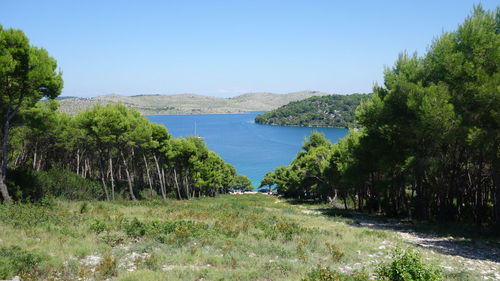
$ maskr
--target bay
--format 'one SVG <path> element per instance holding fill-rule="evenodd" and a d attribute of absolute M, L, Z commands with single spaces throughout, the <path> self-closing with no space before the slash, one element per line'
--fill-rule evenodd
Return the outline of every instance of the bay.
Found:
<path fill-rule="evenodd" d="M 314 131 L 322 132 L 330 141 L 335 142 L 347 134 L 348 130 L 340 128 L 304 127 L 276 126 L 256 124 L 254 120 L 255 116 L 261 112 L 250 112 L 239 114 L 211 114 L 189 115 L 153 115 L 147 116 L 150 121 L 164 125 L 174 137 L 184 137 L 196 135 L 202 137 L 208 147 L 237 169 L 238 173 L 245 175 L 250 178 L 254 186 L 258 187 L 260 182 L 267 172 L 272 171 L 279 166 L 288 165 L 300 150 L 306 138 Z"/>

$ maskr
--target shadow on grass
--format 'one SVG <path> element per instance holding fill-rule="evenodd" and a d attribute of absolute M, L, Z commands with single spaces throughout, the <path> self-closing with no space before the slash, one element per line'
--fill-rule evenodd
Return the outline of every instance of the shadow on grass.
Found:
<path fill-rule="evenodd" d="M 326 206 L 327 205 L 318 200 L 310 199 L 294 199 L 282 198 L 288 203 L 294 205 L 321 205 L 322 203 Z"/>
<path fill-rule="evenodd" d="M 373 215 L 350 210 L 331 208 L 317 208 L 316 210 L 327 216 L 335 218 L 337 220 L 356 227 L 393 231 L 398 233 L 404 241 L 414 244 L 419 247 L 429 249 L 447 255 L 460 256 L 465 258 L 500 263 L 500 232 L 490 229 L 473 225 L 454 223 L 418 222 L 407 220 L 398 220 L 379 215 Z"/>

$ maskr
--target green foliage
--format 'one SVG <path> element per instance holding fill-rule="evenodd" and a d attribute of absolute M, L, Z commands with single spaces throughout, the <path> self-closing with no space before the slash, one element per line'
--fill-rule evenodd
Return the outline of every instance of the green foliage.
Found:
<path fill-rule="evenodd" d="M 39 203 L 35 204 L 27 203 L 24 204 L 17 203 L 13 204 L 0 204 L 0 221 L 8 225 L 21 229 L 26 229 L 34 227 L 51 227 L 54 225 L 57 227 L 63 227 L 81 223 L 82 218 L 78 215 L 58 212 L 54 203 L 48 204 L 43 204 Z"/>
<path fill-rule="evenodd" d="M 112 278 L 126 281 L 133 268 L 135 280 L 150 280 L 148 272 L 157 274 L 159 280 L 195 280 L 202 275 L 208 280 L 257 280 L 266 278 L 276 280 L 299 280 L 320 262 L 322 268 L 328 267 L 339 270 L 348 266 L 359 268 L 356 264 L 367 265 L 361 269 L 372 274 L 376 266 L 371 255 L 358 255 L 359 251 L 365 253 L 380 252 L 380 245 L 390 246 L 397 243 L 399 238 L 392 235 L 384 237 L 373 234 L 365 229 L 351 226 L 343 220 L 302 213 L 303 209 L 284 201 L 276 203 L 276 198 L 257 194 L 246 194 L 239 196 L 225 195 L 214 198 L 202 198 L 190 201 L 170 200 L 141 201 L 87 202 L 87 211 L 82 215 L 80 211 L 83 203 L 57 200 L 50 204 L 0 204 L 0 228 L 3 234 L 0 243 L 0 256 L 13 245 L 17 246 L 36 257 L 43 257 L 29 273 L 20 275 L 23 280 L 50 280 L 57 278 L 64 280 L 92 279 L 101 280 Z M 433 257 L 437 262 L 457 269 L 443 273 L 447 280 L 473 280 L 481 278 L 479 270 L 460 273 L 462 260 L 452 259 L 445 255 L 422 249 L 424 257 Z M 342 271 L 344 279 L 362 275 Z M 339 255 L 337 251 L 345 254 L 336 262 Z M 478 265 L 481 269 L 490 267 Z M 126 228 L 133 236 L 127 235 Z M 0 257 L 0 267 L 4 264 Z M 329 272 L 323 274 L 332 277 Z"/>
<path fill-rule="evenodd" d="M 326 242 L 325 244 L 328 251 L 331 257 L 333 262 L 337 262 L 341 260 L 344 256 L 345 255 L 344 251 L 336 245 L 335 244 Z"/>
<path fill-rule="evenodd" d="M 332 188 L 335 175 L 331 169 L 330 163 L 332 156 L 332 143 L 326 139 L 323 135 L 317 132 L 313 132 L 309 138 L 305 142 L 302 147 L 303 150 L 298 153 L 296 157 L 289 166 L 277 168 L 273 173 L 268 173 L 261 183 L 261 186 L 267 185 L 270 186 L 276 185 L 279 193 L 289 197 L 294 197 L 303 199 L 312 198 L 327 201 L 329 196 L 334 196 L 336 190 Z"/>
<path fill-rule="evenodd" d="M 500 78 L 500 36 L 498 32 L 500 9 L 486 11 L 478 5 L 473 12 L 456 31 L 444 34 L 433 42 L 424 56 L 401 54 L 393 67 L 385 69 L 383 86 L 376 85 L 370 99 L 362 100 L 356 111 L 356 119 L 361 129 L 350 131 L 348 135 L 333 145 L 322 140 L 317 134 L 313 134 L 290 165 L 278 168 L 273 172 L 267 174 L 261 185 L 277 186 L 279 192 L 288 197 L 326 201 L 341 199 L 346 207 L 350 204 L 360 210 L 385 214 L 394 217 L 408 217 L 426 220 L 453 221 L 481 224 L 500 225 L 500 189 L 498 185 L 500 162 L 498 157 L 500 120 L 499 115 L 500 93 L 498 85 Z"/>
<path fill-rule="evenodd" d="M 89 206 L 88 202 L 84 202 L 80 205 L 79 210 L 80 214 L 83 214 L 88 212 L 89 210 Z"/>
<path fill-rule="evenodd" d="M 126 233 L 129 237 L 141 237 L 145 235 L 146 231 L 146 225 L 138 220 L 139 219 L 135 218 L 132 221 L 128 222 L 124 222 L 123 227 Z"/>
<path fill-rule="evenodd" d="M 316 97 L 311 97 L 304 100 L 292 102 L 272 111 L 260 114 L 255 117 L 255 122 L 262 124 L 298 126 L 336 127 L 348 128 L 356 126 L 354 115 L 355 108 L 359 105 L 362 100 L 366 100 L 370 96 L 365 94 L 353 94 L 349 95 L 331 95 Z"/>
<path fill-rule="evenodd" d="M 301 281 L 366 281 L 370 280 L 368 275 L 364 273 L 355 273 L 347 274 L 326 268 L 318 267 L 309 272 Z"/>
<path fill-rule="evenodd" d="M 443 280 L 440 271 L 429 266 L 423 263 L 421 256 L 418 252 L 410 249 L 403 251 L 398 249 L 393 252 L 393 259 L 389 264 L 380 266 L 377 271 L 377 276 L 379 280 L 396 281 L 434 281 Z"/>
<path fill-rule="evenodd" d="M 0 124 L 3 129 L 0 133 L 1 139 L 7 141 L 9 138 L 11 122 L 20 110 L 32 107 L 43 97 L 54 98 L 60 94 L 63 84 L 61 72 L 56 72 L 57 64 L 55 60 L 51 57 L 45 49 L 31 46 L 29 40 L 21 30 L 9 29 L 4 29 L 0 25 Z M 6 183 L 6 171 L 9 160 L 9 146 L 2 146 L 0 161 L 0 193 L 3 199 L 7 201 L 11 200 Z"/>
<path fill-rule="evenodd" d="M 30 202 L 39 201 L 44 195 L 44 191 L 42 187 L 38 184 L 38 180 L 35 172 L 29 169 L 18 168 L 20 169 L 8 170 L 9 178 L 7 182 L 9 192 L 12 197 L 15 201 L 26 202 Z"/>
<path fill-rule="evenodd" d="M 255 187 L 252 186 L 252 183 L 249 178 L 243 175 L 236 175 L 234 178 L 232 183 L 231 184 L 232 187 L 239 190 L 251 190 Z"/>
<path fill-rule="evenodd" d="M 105 199 L 112 200 L 118 197 L 124 198 L 153 200 L 161 198 L 166 199 L 173 194 L 179 199 L 187 199 L 200 196 L 214 196 L 220 193 L 228 192 L 231 187 L 250 188 L 248 178 L 236 174 L 236 170 L 216 154 L 208 149 L 202 139 L 194 137 L 172 139 L 165 127 L 151 122 L 134 110 L 118 104 L 98 105 L 73 117 L 57 112 L 58 102 L 47 101 L 38 104 L 32 108 L 23 110 L 19 117 L 24 125 L 12 130 L 11 146 L 13 147 L 12 158 L 16 160 L 16 168 L 9 177 L 9 187 L 16 200 L 33 201 L 39 200 L 44 196 L 77 200 Z"/>
<path fill-rule="evenodd" d="M 37 270 L 38 265 L 42 260 L 42 256 L 29 252 L 16 246 L 9 247 L 0 247 L 0 279 L 9 279 L 16 275 L 23 275 Z"/>
<path fill-rule="evenodd" d="M 126 240 L 127 236 L 127 234 L 122 231 L 112 231 L 114 230 L 107 231 L 103 229 L 103 230 L 98 229 L 96 232 L 100 234 L 98 234 L 98 239 L 99 239 L 108 245 L 112 247 L 114 247 L 122 243 Z"/>
<path fill-rule="evenodd" d="M 9 182 L 9 190 L 12 190 L 13 198 L 19 201 L 39 201 L 46 197 L 52 197 L 73 200 L 98 200 L 103 199 L 104 195 L 102 185 L 98 182 L 94 180 L 84 178 L 74 173 L 55 166 L 47 171 L 36 172 L 28 169 L 19 169 L 10 171 Z"/>
<path fill-rule="evenodd" d="M 57 168 L 53 168 L 45 172 L 39 172 L 37 175 L 37 182 L 39 187 L 43 189 L 45 196 L 52 196 L 58 198 L 62 198 L 70 200 L 99 200 L 104 198 L 104 192 L 101 184 L 97 181 L 84 178 L 72 172 Z"/>
<path fill-rule="evenodd" d="M 296 235 L 304 233 L 308 230 L 302 228 L 297 224 L 293 222 L 288 222 L 275 216 L 273 216 L 263 221 L 260 221 L 256 226 L 263 231 L 263 234 L 258 236 L 266 239 L 275 240 L 280 238 L 286 241 L 291 241 Z"/>
<path fill-rule="evenodd" d="M 99 234 L 110 228 L 103 220 L 99 219 L 94 219 L 90 224 L 90 229 L 94 232 L 98 234 Z"/>

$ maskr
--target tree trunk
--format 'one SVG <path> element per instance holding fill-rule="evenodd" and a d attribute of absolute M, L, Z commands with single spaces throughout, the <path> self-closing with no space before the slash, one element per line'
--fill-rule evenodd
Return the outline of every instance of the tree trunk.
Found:
<path fill-rule="evenodd" d="M 112 199 L 114 202 L 115 198 L 115 187 L 113 171 L 113 163 L 112 158 L 111 151 L 108 152 L 109 162 L 110 179 L 111 181 L 111 193 Z"/>
<path fill-rule="evenodd" d="M 145 164 L 147 176 L 150 189 L 150 193 L 151 197 L 153 196 L 153 192 L 152 181 L 150 176 L 150 172 L 146 157 L 144 153 L 143 154 L 143 159 Z"/>
<path fill-rule="evenodd" d="M 174 175 L 174 179 L 178 194 L 179 199 L 183 199 L 182 198 L 179 185 L 177 177 L 177 175 L 175 167 L 173 169 Z"/>
<path fill-rule="evenodd" d="M 124 156 L 123 151 L 120 151 L 121 156 L 122 160 L 125 170 L 127 178 L 129 189 L 130 196 L 133 201 L 137 200 L 137 199 L 134 194 L 133 189 L 132 181 L 130 173 L 128 167 L 127 161 L 126 161 Z"/>
<path fill-rule="evenodd" d="M 109 201 L 109 193 L 107 187 L 105 178 L 106 176 L 104 166 L 104 161 L 102 155 L 101 155 L 99 160 L 101 173 L 101 179 L 106 196 L 106 200 Z"/>
<path fill-rule="evenodd" d="M 34 170 L 36 169 L 37 157 L 37 142 L 35 142 L 34 149 L 33 158 L 32 169 Z"/>
<path fill-rule="evenodd" d="M 167 192 L 166 185 L 167 180 L 165 174 L 165 170 L 162 166 L 161 171 L 161 177 L 163 185 L 162 190 L 162 194 L 165 194 L 164 199 L 165 201 L 167 198 L 167 194 L 166 196 Z"/>
<path fill-rule="evenodd" d="M 500 230 L 500 171 L 499 173 L 500 165 L 500 160 L 494 158 L 493 163 L 492 175 L 494 186 L 495 192 L 494 197 L 495 195 L 495 205 L 494 203 L 495 211 L 495 215 L 496 225 L 499 230 Z"/>
<path fill-rule="evenodd" d="M 183 175 L 185 176 L 180 178 L 183 178 L 183 181 L 185 189 L 186 195 L 188 200 L 191 199 L 190 196 L 190 191 L 189 184 L 187 179 L 187 175 Z"/>
<path fill-rule="evenodd" d="M 4 125 L 2 135 L 2 158 L 0 162 L 0 192 L 5 202 L 9 202 L 13 199 L 9 195 L 6 183 L 7 172 L 7 168 L 9 149 L 8 143 L 9 139 L 9 130 L 10 126 L 9 121 L 8 117 Z"/>
<path fill-rule="evenodd" d="M 153 153 L 153 156 L 157 170 L 158 175 L 159 179 L 160 187 L 163 199 L 166 199 L 166 196 L 165 183 L 163 179 L 163 175 L 161 170 L 160 169 L 158 158 L 157 158 L 155 153 Z"/>
<path fill-rule="evenodd" d="M 80 165 L 80 152 L 79 154 L 80 150 L 78 149 L 77 148 L 76 157 L 77 155 L 76 159 L 77 157 L 76 162 L 76 171 L 77 175 L 80 175 L 79 171 Z"/>

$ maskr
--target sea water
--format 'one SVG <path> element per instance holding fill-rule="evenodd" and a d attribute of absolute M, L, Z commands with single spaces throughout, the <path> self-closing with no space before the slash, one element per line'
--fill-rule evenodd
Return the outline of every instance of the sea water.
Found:
<path fill-rule="evenodd" d="M 347 134 L 348 130 L 338 128 L 276 126 L 256 124 L 254 120 L 255 116 L 261 112 L 251 112 L 239 114 L 211 114 L 189 115 L 156 115 L 146 116 L 153 122 L 165 125 L 169 132 L 175 137 L 197 136 L 202 137 L 209 149 L 214 151 L 227 162 L 234 166 L 239 174 L 247 175 L 257 188 L 267 172 L 272 171 L 279 166 L 288 165 L 300 150 L 306 138 L 314 131 L 322 132 L 330 141 L 335 142 Z"/>

